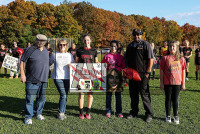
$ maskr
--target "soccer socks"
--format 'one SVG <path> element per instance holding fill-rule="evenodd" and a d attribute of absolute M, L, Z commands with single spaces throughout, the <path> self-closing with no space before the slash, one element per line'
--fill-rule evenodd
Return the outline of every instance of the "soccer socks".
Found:
<path fill-rule="evenodd" d="M 83 115 L 83 108 L 81 109 L 79 109 L 81 115 Z"/>
<path fill-rule="evenodd" d="M 189 72 L 186 72 L 186 78 L 188 78 L 188 76 Z"/>
<path fill-rule="evenodd" d="M 148 79 L 151 79 L 151 73 L 149 73 Z"/>
<path fill-rule="evenodd" d="M 86 108 L 86 114 L 89 115 L 91 110 L 91 108 Z M 83 115 L 84 110 L 82 109 L 84 108 L 80 109 L 79 110 L 80 114 Z"/>
<path fill-rule="evenodd" d="M 155 71 L 153 71 L 153 79 L 155 79 Z"/>
<path fill-rule="evenodd" d="M 89 115 L 91 110 L 91 108 L 87 108 L 86 110 L 86 114 Z"/>
<path fill-rule="evenodd" d="M 196 73 L 196 80 L 198 80 L 198 71 L 194 72 Z"/>

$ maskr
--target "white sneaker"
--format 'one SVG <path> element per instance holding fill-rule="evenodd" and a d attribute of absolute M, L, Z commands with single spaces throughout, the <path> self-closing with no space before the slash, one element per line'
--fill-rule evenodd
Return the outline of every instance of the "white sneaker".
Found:
<path fill-rule="evenodd" d="M 178 116 L 174 116 L 174 122 L 175 124 L 179 124 L 179 117 Z"/>
<path fill-rule="evenodd" d="M 32 119 L 25 119 L 25 121 L 24 121 L 26 125 L 32 125 Z"/>
<path fill-rule="evenodd" d="M 166 122 L 171 123 L 171 117 L 169 116 L 166 117 Z"/>
<path fill-rule="evenodd" d="M 41 115 L 37 115 L 36 118 L 39 120 L 44 120 L 45 118 L 40 114 Z"/>
<path fill-rule="evenodd" d="M 187 78 L 184 79 L 187 81 L 189 81 L 189 79 Z"/>

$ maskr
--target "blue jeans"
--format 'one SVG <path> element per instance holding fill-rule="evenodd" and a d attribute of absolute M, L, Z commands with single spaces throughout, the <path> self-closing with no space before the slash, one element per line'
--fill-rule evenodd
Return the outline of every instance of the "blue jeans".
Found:
<path fill-rule="evenodd" d="M 122 105 L 121 96 L 121 92 L 115 92 L 116 100 L 116 110 L 117 114 L 121 113 L 122 111 Z M 106 92 L 106 113 L 111 113 L 111 102 L 112 92 Z"/>
<path fill-rule="evenodd" d="M 67 101 L 67 97 L 69 89 L 69 79 L 54 79 L 54 82 L 57 88 L 60 95 L 59 104 L 59 113 L 65 113 L 66 105 Z"/>
<path fill-rule="evenodd" d="M 42 114 L 43 108 L 45 103 L 46 97 L 46 90 L 47 84 L 46 82 L 42 82 L 36 83 L 26 82 L 26 86 L 25 89 L 26 93 L 25 104 L 25 118 L 27 119 L 31 119 L 33 115 L 33 112 L 36 116 Z M 33 104 L 35 96 L 36 96 L 36 100 L 34 106 L 35 104 L 34 111 L 33 108 Z"/>

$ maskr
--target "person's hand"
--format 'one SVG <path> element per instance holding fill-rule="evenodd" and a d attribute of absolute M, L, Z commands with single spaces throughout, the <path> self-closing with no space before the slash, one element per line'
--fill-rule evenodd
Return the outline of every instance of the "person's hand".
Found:
<path fill-rule="evenodd" d="M 164 84 L 160 84 L 160 89 L 163 90 L 164 90 Z"/>
<path fill-rule="evenodd" d="M 24 83 L 26 82 L 26 76 L 25 75 L 21 75 L 20 80 L 23 84 Z"/>
<path fill-rule="evenodd" d="M 185 84 L 181 85 L 181 90 L 184 91 L 185 91 L 185 85 L 183 85 Z"/>
<path fill-rule="evenodd" d="M 149 77 L 149 73 L 145 73 L 145 77 L 148 78 Z"/>

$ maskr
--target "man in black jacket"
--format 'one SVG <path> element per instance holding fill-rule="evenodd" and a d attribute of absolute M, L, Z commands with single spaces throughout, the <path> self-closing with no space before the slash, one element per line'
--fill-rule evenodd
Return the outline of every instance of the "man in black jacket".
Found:
<path fill-rule="evenodd" d="M 139 110 L 138 106 L 139 102 L 139 92 L 141 95 L 142 99 L 145 111 L 146 111 L 146 122 L 151 122 L 153 114 L 151 108 L 151 101 L 149 89 L 149 82 L 148 77 L 151 71 L 151 70 L 153 63 L 154 58 L 153 53 L 151 46 L 148 42 L 143 40 L 142 37 L 143 32 L 139 29 L 134 29 L 132 34 L 133 36 L 134 41 L 128 45 L 126 53 L 126 58 L 125 56 L 126 62 L 128 67 L 131 68 L 135 69 L 139 74 L 141 78 L 141 81 L 136 81 L 130 80 L 129 83 L 129 90 L 131 101 L 131 109 L 130 114 L 127 118 L 129 119 L 138 115 Z"/>

